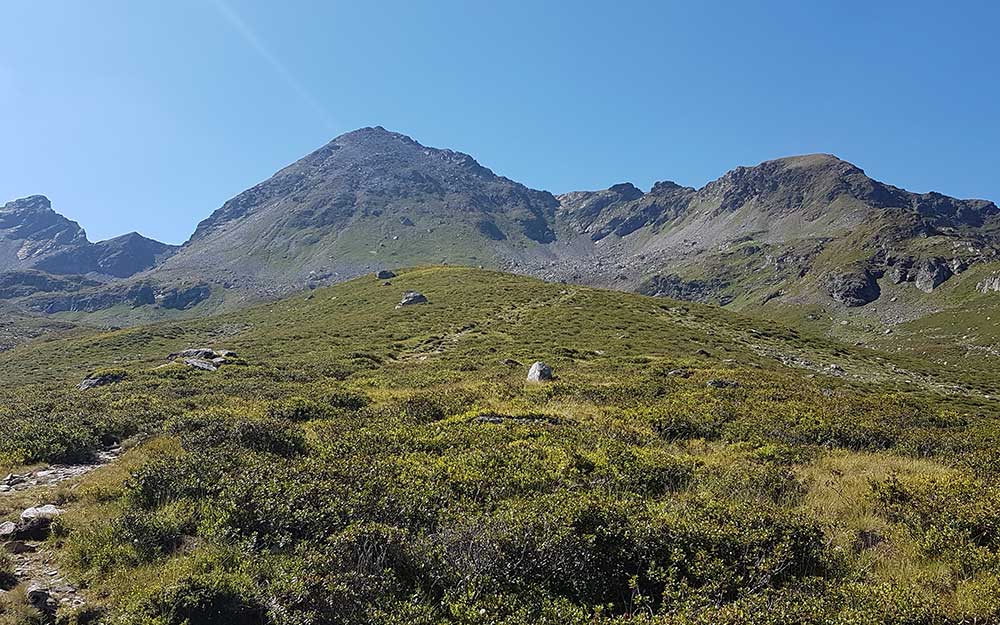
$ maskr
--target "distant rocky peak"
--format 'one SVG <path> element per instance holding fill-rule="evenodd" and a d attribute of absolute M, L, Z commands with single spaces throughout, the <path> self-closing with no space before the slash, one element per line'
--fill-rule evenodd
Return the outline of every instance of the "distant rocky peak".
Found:
<path fill-rule="evenodd" d="M 673 181 L 667 180 L 655 182 L 650 191 L 650 194 L 657 195 L 674 192 L 678 190 L 687 190 L 694 191 L 694 189 L 689 187 L 685 187 Z"/>
<path fill-rule="evenodd" d="M 628 201 L 637 199 L 643 195 L 643 192 L 633 184 L 629 182 L 615 184 L 608 188 L 609 192 L 620 197 L 621 200 Z"/>
<path fill-rule="evenodd" d="M 33 257 L 50 250 L 56 245 L 64 245 L 87 244 L 86 233 L 77 223 L 52 210 L 51 203 L 47 197 L 40 195 L 34 195 L 8 202 L 0 211 L 0 240 L 23 240 L 33 242 L 24 247 L 20 254 L 22 258 Z"/>
<path fill-rule="evenodd" d="M 33 195 L 22 198 L 16 199 L 5 204 L 0 210 L 11 212 L 36 211 L 51 211 L 51 202 L 45 195 Z"/>

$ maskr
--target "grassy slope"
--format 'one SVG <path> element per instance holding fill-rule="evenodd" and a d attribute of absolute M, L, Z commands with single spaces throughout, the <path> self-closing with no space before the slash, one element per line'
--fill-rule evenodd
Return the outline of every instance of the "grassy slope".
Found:
<path fill-rule="evenodd" d="M 824 340 L 718 309 L 461 268 L 406 270 L 387 287 L 368 277 L 230 315 L 26 345 L 0 356 L 0 409 L 10 424 L 0 446 L 9 464 L 73 457 L 109 438 L 140 435 L 147 441 L 125 458 L 138 475 L 125 486 L 122 466 L 95 474 L 82 489 L 62 494 L 74 508 L 65 525 L 64 560 L 116 613 L 166 622 L 203 618 L 217 607 L 289 624 L 295 615 L 345 622 L 601 622 L 601 612 L 628 619 L 655 612 L 666 622 L 957 622 L 972 615 L 987 623 L 999 613 L 978 589 L 1000 582 L 993 543 L 976 534 L 979 524 L 991 522 L 995 403 L 980 396 L 990 380 Z M 237 350 L 241 360 L 211 374 L 163 364 L 168 352 L 201 344 Z M 109 366 L 126 372 L 126 381 L 84 395 L 72 389 L 84 374 Z M 957 524 L 942 529 L 918 519 L 928 501 L 952 501 Z M 543 386 L 524 385 L 525 367 L 537 358 L 553 365 L 560 380 Z M 364 567 L 350 556 L 388 543 L 403 551 L 381 554 L 389 573 Z M 403 291 L 425 292 L 431 304 L 394 309 Z M 955 548 L 927 544 L 943 530 Z M 737 383 L 733 388 L 711 388 L 712 378 Z M 482 415 L 507 417 L 501 424 L 477 422 Z M 942 480 L 942 494 L 925 485 L 928 479 Z M 296 586 L 312 579 L 320 590 Z"/>

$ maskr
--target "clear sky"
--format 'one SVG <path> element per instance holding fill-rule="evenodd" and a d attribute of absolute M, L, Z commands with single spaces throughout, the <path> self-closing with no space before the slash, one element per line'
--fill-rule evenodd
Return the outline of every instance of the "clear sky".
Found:
<path fill-rule="evenodd" d="M 24 2 L 0 0 L 0 202 L 34 193 L 50 196 L 55 209 L 82 223 L 93 241 L 135 230 L 171 243 L 183 242 L 199 221 L 229 198 L 345 131 L 374 124 L 407 134 L 427 145 L 465 151 L 501 175 L 553 192 L 604 187 L 626 180 L 645 188 L 663 178 L 698 187 L 733 167 L 796 153 L 829 152 L 856 163 L 874 177 L 912 190 L 1000 200 L 1000 4 L 995 2 L 781 1 L 728 2 L 454 1 L 55 0 Z"/>

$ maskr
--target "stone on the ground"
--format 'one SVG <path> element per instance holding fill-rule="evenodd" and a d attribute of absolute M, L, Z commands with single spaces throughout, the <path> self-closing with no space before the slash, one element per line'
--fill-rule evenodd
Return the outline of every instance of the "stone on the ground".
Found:
<path fill-rule="evenodd" d="M 28 508 L 21 513 L 20 517 L 22 521 L 28 521 L 38 519 L 46 520 L 50 521 L 63 514 L 63 510 L 52 504 L 48 504 L 41 506 Z"/>
<path fill-rule="evenodd" d="M 218 365 L 212 361 L 199 358 L 186 358 L 183 362 L 187 365 L 194 368 L 207 371 L 215 371 L 218 369 Z"/>
<path fill-rule="evenodd" d="M 28 508 L 21 513 L 20 518 L 16 525 L 15 532 L 10 537 L 21 540 L 42 540 L 46 538 L 53 520 L 62 514 L 63 510 L 49 504 L 43 506 Z"/>
<path fill-rule="evenodd" d="M 49 602 L 51 597 L 48 589 L 36 584 L 28 586 L 26 596 L 30 605 L 37 610 L 44 612 L 48 612 L 50 608 Z"/>
<path fill-rule="evenodd" d="M 545 363 L 537 360 L 529 369 L 527 381 L 532 382 L 541 382 L 551 380 L 553 379 L 553 371 L 551 367 Z"/>
<path fill-rule="evenodd" d="M 381 280 L 388 280 L 397 276 L 394 272 L 387 270 L 381 270 L 376 273 L 376 279 Z"/>
<path fill-rule="evenodd" d="M 17 528 L 16 524 L 10 521 L 6 521 L 0 524 L 0 540 L 7 540 L 11 538 L 15 533 Z"/>
<path fill-rule="evenodd" d="M 191 348 L 173 353 L 168 356 L 168 360 L 174 360 L 191 358 L 204 359 L 210 359 L 218 356 L 217 352 L 213 349 L 209 348 Z"/>
<path fill-rule="evenodd" d="M 109 372 L 111 373 L 92 374 L 84 379 L 78 386 L 78 390 L 87 390 L 116 383 L 124 379 L 125 376 L 123 372 Z"/>
<path fill-rule="evenodd" d="M 428 303 L 428 299 L 421 293 L 414 291 L 405 293 L 401 301 L 396 307 L 397 309 L 405 306 Z"/>

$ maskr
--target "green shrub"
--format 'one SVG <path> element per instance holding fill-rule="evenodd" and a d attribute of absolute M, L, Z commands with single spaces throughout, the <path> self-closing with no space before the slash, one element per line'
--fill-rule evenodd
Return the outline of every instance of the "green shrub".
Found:
<path fill-rule="evenodd" d="M 269 415 L 275 418 L 296 421 L 307 421 L 328 418 L 331 414 L 331 410 L 318 402 L 301 397 L 292 397 L 274 402 L 268 409 Z"/>

